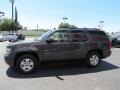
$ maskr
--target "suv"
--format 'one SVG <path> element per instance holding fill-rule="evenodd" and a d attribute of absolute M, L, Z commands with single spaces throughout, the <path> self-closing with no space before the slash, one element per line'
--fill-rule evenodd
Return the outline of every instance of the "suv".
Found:
<path fill-rule="evenodd" d="M 110 51 L 111 46 L 110 41 L 106 33 L 97 29 L 83 28 L 79 29 L 71 29 L 51 30 L 47 32 L 41 36 L 32 41 L 22 41 L 14 43 L 12 43 L 9 45 L 8 45 L 6 50 L 7 52 L 5 55 L 5 60 L 7 64 L 15 68 L 15 70 L 16 70 L 22 73 L 32 73 L 32 72 L 37 70 L 39 65 L 43 62 L 46 61 L 52 61 L 52 60 L 56 61 L 65 60 L 69 62 L 71 60 L 80 59 L 84 59 L 88 67 L 97 67 L 100 63 L 101 59 L 105 58 L 111 55 L 111 49 Z"/>

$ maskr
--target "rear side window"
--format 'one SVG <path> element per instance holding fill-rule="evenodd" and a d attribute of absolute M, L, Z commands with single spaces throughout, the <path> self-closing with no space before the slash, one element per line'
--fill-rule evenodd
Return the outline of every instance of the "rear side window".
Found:
<path fill-rule="evenodd" d="M 72 32 L 71 30 L 72 42 L 83 42 L 88 40 L 87 36 L 86 36 L 85 32 L 78 30 L 73 30 Z"/>
<path fill-rule="evenodd" d="M 104 31 L 88 31 L 88 32 L 95 41 L 108 41 L 109 39 L 107 35 Z"/>

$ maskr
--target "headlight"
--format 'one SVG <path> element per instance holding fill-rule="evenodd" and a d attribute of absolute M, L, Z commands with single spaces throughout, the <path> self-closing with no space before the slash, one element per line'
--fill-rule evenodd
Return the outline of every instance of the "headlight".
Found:
<path fill-rule="evenodd" d="M 9 54 L 11 52 L 11 48 L 6 48 L 6 52 Z"/>

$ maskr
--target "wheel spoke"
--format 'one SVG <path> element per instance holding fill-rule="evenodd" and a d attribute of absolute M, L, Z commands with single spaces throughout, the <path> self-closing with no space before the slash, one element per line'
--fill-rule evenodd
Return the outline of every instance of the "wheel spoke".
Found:
<path fill-rule="evenodd" d="M 90 59 L 91 66 L 92 65 L 97 65 L 99 61 L 99 57 L 96 55 L 92 55 Z"/>

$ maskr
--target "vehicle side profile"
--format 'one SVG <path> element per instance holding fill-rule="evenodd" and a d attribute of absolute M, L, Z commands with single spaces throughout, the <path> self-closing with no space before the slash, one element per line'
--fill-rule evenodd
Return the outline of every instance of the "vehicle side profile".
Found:
<path fill-rule="evenodd" d="M 109 57 L 111 54 L 111 49 L 110 51 L 111 45 L 110 41 L 107 35 L 104 31 L 100 31 L 99 29 L 85 28 L 81 28 L 79 29 L 65 29 L 55 30 L 51 30 L 39 37 L 32 41 L 22 41 L 9 44 L 6 49 L 5 60 L 8 65 L 15 68 L 15 70 L 19 71 L 19 72 L 27 74 L 36 71 L 42 62 L 46 61 L 50 61 L 54 60 L 55 61 L 62 61 L 60 60 L 69 61 L 75 59 L 80 59 L 78 60 L 84 59 L 88 67 L 97 67 L 100 63 L 101 59 L 103 59 Z"/>

